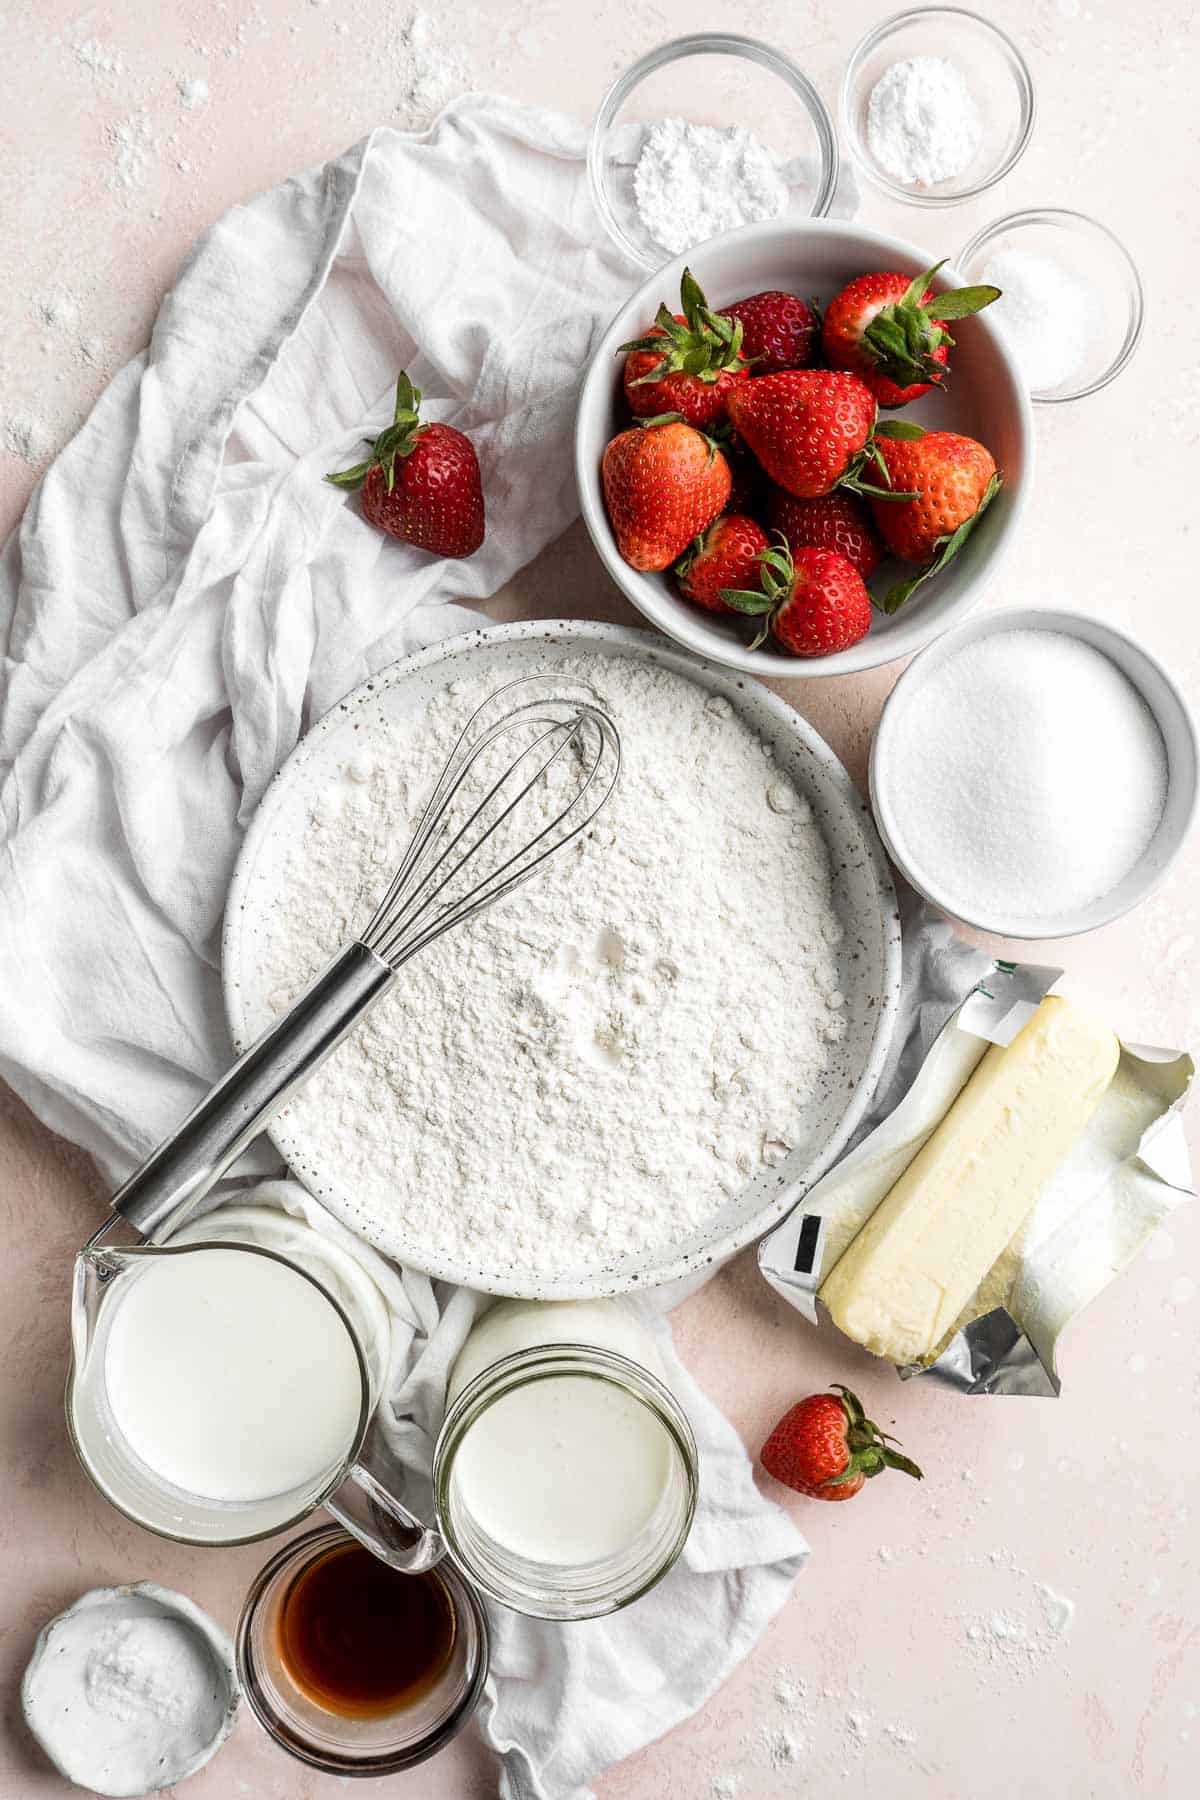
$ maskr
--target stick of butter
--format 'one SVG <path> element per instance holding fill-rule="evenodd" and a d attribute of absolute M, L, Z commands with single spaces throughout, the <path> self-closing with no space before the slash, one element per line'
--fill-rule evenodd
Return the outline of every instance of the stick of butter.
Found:
<path fill-rule="evenodd" d="M 1084 1129 L 1116 1071 L 1121 1049 L 1113 1032 L 1061 997 L 1048 996 L 1008 1046 L 991 1046 L 934 1132 L 841 1256 L 818 1292 L 838 1328 L 869 1350 L 899 1365 L 928 1361 L 1031 1210 L 1041 1190 Z"/>

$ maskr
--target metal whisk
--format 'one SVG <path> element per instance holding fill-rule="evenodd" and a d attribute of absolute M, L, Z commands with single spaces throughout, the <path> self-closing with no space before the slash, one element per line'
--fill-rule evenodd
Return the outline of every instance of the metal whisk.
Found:
<path fill-rule="evenodd" d="M 114 1209 L 145 1241 L 168 1237 L 395 979 L 403 964 L 429 944 L 511 892 L 586 828 L 610 794 L 620 771 L 620 737 L 592 690 L 537 675 L 507 684 L 479 707 L 460 735 L 400 864 L 366 927 L 237 1061 L 168 1140 L 158 1147 L 114 1197 Z M 114 1222 L 109 1219 L 90 1242 L 104 1237 Z"/>

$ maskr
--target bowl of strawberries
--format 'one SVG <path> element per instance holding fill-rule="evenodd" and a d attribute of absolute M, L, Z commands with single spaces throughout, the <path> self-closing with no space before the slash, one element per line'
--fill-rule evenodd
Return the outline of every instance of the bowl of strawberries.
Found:
<path fill-rule="evenodd" d="M 1009 350 L 986 313 L 998 290 L 958 283 L 952 269 L 910 244 L 849 222 L 815 220 L 747 226 L 710 241 L 660 270 L 620 309 L 594 354 L 583 384 L 576 422 L 576 469 L 584 522 L 609 573 L 643 615 L 678 642 L 721 664 L 768 676 L 848 673 L 913 654 L 972 610 L 1015 538 L 1033 475 L 1033 421 L 1028 395 Z"/>

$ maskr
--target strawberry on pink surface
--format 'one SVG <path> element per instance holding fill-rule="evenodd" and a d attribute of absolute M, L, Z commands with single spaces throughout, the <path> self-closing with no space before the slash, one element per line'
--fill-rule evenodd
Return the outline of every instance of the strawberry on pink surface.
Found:
<path fill-rule="evenodd" d="M 890 1468 L 922 1480 L 922 1471 L 911 1460 L 889 1446 L 896 1441 L 867 1418 L 859 1398 L 839 1383 L 835 1392 L 812 1395 L 791 1408 L 778 1423 L 762 1447 L 760 1461 L 766 1473 L 802 1495 L 828 1501 L 841 1501 L 854 1497 L 869 1479 Z"/>

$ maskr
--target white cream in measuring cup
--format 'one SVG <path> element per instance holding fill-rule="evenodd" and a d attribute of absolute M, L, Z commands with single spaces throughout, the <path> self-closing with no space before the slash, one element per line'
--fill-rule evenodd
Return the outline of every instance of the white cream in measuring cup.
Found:
<path fill-rule="evenodd" d="M 362 1332 L 322 1282 L 281 1252 L 257 1244 L 201 1238 L 133 1249 L 95 1240 L 78 1257 L 72 1318 L 73 1366 L 68 1395 L 68 1418 L 80 1462 L 106 1497 L 135 1521 L 163 1534 L 196 1544 L 230 1544 L 279 1532 L 323 1504 L 368 1547 L 398 1568 L 427 1569 L 442 1553 L 441 1540 L 418 1522 L 360 1456 L 374 1400 Z"/>
<path fill-rule="evenodd" d="M 448 1393 L 449 1409 L 434 1461 L 440 1523 L 451 1553 L 469 1576 L 511 1606 L 548 1617 L 579 1617 L 614 1610 L 654 1583 L 674 1561 L 688 1532 L 695 1500 L 695 1448 L 686 1418 L 666 1383 L 653 1335 L 630 1308 L 616 1301 L 546 1303 L 509 1301 L 494 1306 L 472 1330 L 452 1371 Z"/>
<path fill-rule="evenodd" d="M 138 1274 L 116 1311 L 104 1348 L 103 1381 L 114 1425 L 143 1464 L 170 1485 L 203 1500 L 245 1504 L 265 1501 L 319 1480 L 351 1453 L 358 1435 L 363 1394 L 359 1358 L 347 1325 L 320 1288 L 282 1260 L 214 1245 L 208 1255 L 153 1258 Z"/>

